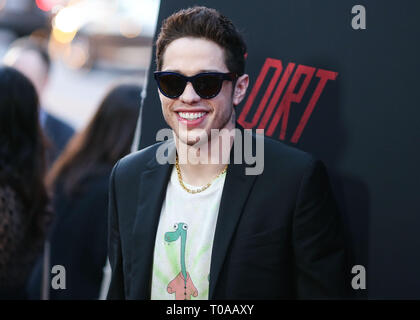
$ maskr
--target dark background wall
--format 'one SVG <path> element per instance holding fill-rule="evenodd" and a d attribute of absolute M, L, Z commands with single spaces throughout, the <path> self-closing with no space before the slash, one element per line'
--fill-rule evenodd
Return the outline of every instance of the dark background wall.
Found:
<path fill-rule="evenodd" d="M 262 114 L 254 127 L 264 127 L 262 119 L 271 102 L 274 109 L 265 126 L 267 131 L 276 111 L 281 116 L 272 136 L 296 147 L 312 153 L 327 164 L 333 186 L 347 229 L 347 236 L 353 248 L 353 263 L 364 265 L 367 270 L 367 291 L 357 293 L 358 298 L 385 299 L 420 298 L 420 176 L 418 167 L 420 162 L 419 140 L 420 92 L 418 77 L 420 69 L 419 21 L 420 2 L 409 0 L 400 1 L 314 0 L 228 1 L 224 0 L 200 1 L 179 0 L 175 1 L 162 1 L 157 30 L 160 30 L 161 21 L 176 10 L 198 4 L 216 8 L 229 17 L 242 32 L 248 45 L 247 72 L 251 79 L 248 95 L 237 111 L 237 115 L 245 125 L 251 121 L 260 106 Z M 140 148 L 154 143 L 156 131 L 166 126 L 162 116 L 156 85 L 149 74 L 149 84 L 144 105 Z M 323 70 L 336 79 L 327 81 L 298 140 L 291 140 L 322 78 L 317 72 Z M 253 101 L 248 100 L 267 57 L 280 61 L 283 69 L 269 68 Z M 355 30 L 351 27 L 352 7 L 360 4 L 366 8 L 366 30 Z M 287 80 L 286 69 L 290 62 L 295 64 L 283 91 L 279 90 L 281 82 Z M 271 82 L 275 84 L 265 106 L 262 102 Z M 247 102 L 250 110 L 241 114 Z M 274 95 L 279 95 L 278 104 L 273 99 Z M 287 126 L 283 123 L 288 111 Z M 278 81 L 272 80 L 277 71 Z M 156 69 L 152 63 L 151 72 Z M 285 137 L 280 137 L 282 129 Z"/>

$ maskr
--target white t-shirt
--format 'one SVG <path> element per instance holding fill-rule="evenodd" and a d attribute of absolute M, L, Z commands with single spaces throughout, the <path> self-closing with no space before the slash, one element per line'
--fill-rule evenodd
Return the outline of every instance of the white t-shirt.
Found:
<path fill-rule="evenodd" d="M 197 299 L 204 300 L 208 299 L 209 287 L 209 277 L 211 257 L 214 236 L 220 202 L 226 174 L 221 175 L 213 181 L 209 188 L 199 193 L 192 194 L 183 189 L 179 182 L 176 170 L 174 166 L 168 185 L 165 199 L 162 206 L 159 224 L 156 237 L 153 266 L 151 300 L 172 300 Z M 199 189 L 189 185 L 184 182 L 185 186 L 190 189 Z"/>

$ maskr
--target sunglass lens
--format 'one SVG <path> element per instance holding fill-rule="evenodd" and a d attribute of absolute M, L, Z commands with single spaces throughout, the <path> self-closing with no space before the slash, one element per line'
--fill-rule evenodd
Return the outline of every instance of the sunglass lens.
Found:
<path fill-rule="evenodd" d="M 203 98 L 210 98 L 216 96 L 219 92 L 221 88 L 221 85 L 223 80 L 218 77 L 219 76 L 211 75 L 202 75 L 198 77 L 197 76 L 194 82 L 194 88 L 197 93 Z"/>
<path fill-rule="evenodd" d="M 163 75 L 159 76 L 159 85 L 162 92 L 166 95 L 170 97 L 176 97 L 180 96 L 183 92 L 185 88 L 186 83 L 185 80 L 178 76 L 173 74 L 165 74 L 167 75 Z"/>

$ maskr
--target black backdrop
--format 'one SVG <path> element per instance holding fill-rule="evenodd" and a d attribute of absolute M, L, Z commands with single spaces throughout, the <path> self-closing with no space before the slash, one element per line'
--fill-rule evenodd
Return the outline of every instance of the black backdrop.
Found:
<path fill-rule="evenodd" d="M 238 108 L 237 117 L 246 125 L 269 128 L 273 129 L 272 136 L 313 154 L 324 161 L 328 168 L 333 186 L 348 230 L 348 237 L 353 247 L 355 264 L 365 265 L 367 272 L 367 291 L 357 292 L 357 297 L 376 299 L 420 299 L 420 209 L 419 166 L 420 160 L 419 143 L 420 91 L 418 78 L 420 53 L 419 39 L 420 21 L 417 17 L 420 10 L 420 1 L 404 1 L 314 0 L 228 1 L 224 0 L 198 1 L 181 0 L 173 1 L 162 0 L 157 27 L 159 31 L 162 20 L 176 10 L 198 4 L 216 8 L 232 19 L 242 32 L 248 45 L 247 72 L 251 79 L 248 96 Z M 162 116 L 156 87 L 150 71 L 148 82 L 147 96 L 144 103 L 140 149 L 154 143 L 156 132 L 166 126 Z M 366 8 L 366 30 L 354 30 L 351 25 L 352 7 L 360 4 Z M 278 126 L 270 124 L 276 113 L 280 116 Z M 262 112 L 257 122 L 251 123 L 258 109 Z M 304 118 L 308 119 L 302 130 L 296 130 Z M 260 74 L 259 91 L 254 87 Z M 272 114 L 265 113 L 270 106 L 274 108 Z M 254 89 L 255 95 L 253 101 L 249 98 Z M 269 90 L 270 83 L 275 84 L 272 91 Z M 156 69 L 152 61 L 151 72 Z M 262 71 L 265 63 L 270 67 Z M 247 103 L 250 110 L 243 110 Z M 286 87 L 280 91 L 283 81 Z"/>

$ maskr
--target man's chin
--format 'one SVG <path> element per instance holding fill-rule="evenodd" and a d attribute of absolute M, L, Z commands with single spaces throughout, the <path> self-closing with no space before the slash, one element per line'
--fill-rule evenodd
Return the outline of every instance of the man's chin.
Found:
<path fill-rule="evenodd" d="M 195 146 L 197 147 L 206 142 L 208 141 L 206 140 L 200 139 L 200 137 L 198 136 L 196 137 L 188 137 L 188 139 L 180 139 L 180 141 L 189 146 Z"/>
<path fill-rule="evenodd" d="M 178 139 L 183 143 L 189 146 L 193 146 L 194 145 L 198 146 L 204 143 L 208 142 L 208 135 L 206 130 L 202 129 L 198 130 L 200 131 L 195 130 L 193 130 L 198 132 L 187 131 L 189 132 L 180 132 L 178 135 Z"/>

